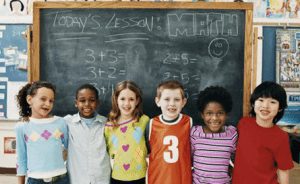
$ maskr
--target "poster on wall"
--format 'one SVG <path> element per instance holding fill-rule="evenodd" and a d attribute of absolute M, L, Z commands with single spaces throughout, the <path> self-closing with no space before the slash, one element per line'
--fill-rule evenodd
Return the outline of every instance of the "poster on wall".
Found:
<path fill-rule="evenodd" d="M 0 0 L 0 16 L 21 16 L 28 15 L 28 8 L 27 6 L 28 0 Z"/>
<path fill-rule="evenodd" d="M 4 137 L 4 147 L 3 151 L 4 149 L 4 154 L 15 154 L 16 152 L 16 138 L 14 137 Z"/>
<path fill-rule="evenodd" d="M 276 78 L 277 82 L 283 86 L 287 92 L 293 92 L 295 93 L 300 91 L 300 29 L 278 29 L 276 32 Z"/>
<path fill-rule="evenodd" d="M 27 41 L 26 36 L 27 25 L 16 25 L 10 24 L 8 25 L 0 24 L 0 119 L 19 119 L 16 103 L 16 95 L 19 90 L 22 86 L 26 84 L 27 80 Z"/>
<path fill-rule="evenodd" d="M 254 18 L 259 18 L 288 19 L 296 19 L 300 18 L 299 12 L 300 10 L 300 0 L 245 0 L 245 2 L 253 2 Z"/>
<path fill-rule="evenodd" d="M 33 12 L 33 3 L 36 2 L 60 2 L 58 1 L 64 2 L 71 1 L 75 2 L 86 1 L 119 1 L 117 0 L 0 0 L 0 17 L 3 16 L 32 16 Z M 126 1 L 131 1 L 129 0 L 123 0 Z"/>
<path fill-rule="evenodd" d="M 279 125 L 294 124 L 300 124 L 300 29 L 277 29 L 276 32 L 276 82 L 277 82 L 284 87 L 287 93 L 288 108 L 285 111 L 284 117 L 280 120 Z"/>

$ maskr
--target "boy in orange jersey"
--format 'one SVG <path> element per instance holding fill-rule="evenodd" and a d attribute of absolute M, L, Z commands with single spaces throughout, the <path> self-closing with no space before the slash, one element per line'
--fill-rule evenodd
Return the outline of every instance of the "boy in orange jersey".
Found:
<path fill-rule="evenodd" d="M 183 86 L 178 81 L 172 80 L 163 82 L 157 87 L 157 92 L 155 100 L 157 106 L 161 108 L 162 114 L 151 119 L 149 125 L 148 144 L 150 155 L 149 154 L 148 180 L 148 184 L 157 184 L 161 183 L 168 184 L 191 184 L 192 182 L 191 168 L 190 135 L 190 129 L 192 125 L 192 118 L 181 113 L 182 108 L 185 106 L 187 99 L 185 98 Z"/>

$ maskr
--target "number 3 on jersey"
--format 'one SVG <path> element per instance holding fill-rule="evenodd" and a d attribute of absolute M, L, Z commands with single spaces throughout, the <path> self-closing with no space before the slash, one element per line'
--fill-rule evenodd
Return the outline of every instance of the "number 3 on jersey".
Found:
<path fill-rule="evenodd" d="M 166 136 L 165 138 L 164 136 L 163 143 L 164 145 L 168 145 L 168 151 L 165 151 L 163 154 L 163 156 L 164 160 L 168 163 L 173 163 L 177 162 L 178 158 L 179 158 L 178 147 L 178 138 L 175 136 Z"/>

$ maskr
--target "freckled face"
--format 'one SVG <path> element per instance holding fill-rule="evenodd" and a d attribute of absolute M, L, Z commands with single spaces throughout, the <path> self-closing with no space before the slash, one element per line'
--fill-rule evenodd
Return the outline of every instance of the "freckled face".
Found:
<path fill-rule="evenodd" d="M 160 106 L 164 119 L 168 120 L 172 120 L 178 117 L 179 114 L 186 103 L 186 98 L 184 98 L 182 94 L 180 89 L 164 89 L 161 94 L 161 97 L 159 98 L 156 97 L 156 103 L 159 108 Z"/>

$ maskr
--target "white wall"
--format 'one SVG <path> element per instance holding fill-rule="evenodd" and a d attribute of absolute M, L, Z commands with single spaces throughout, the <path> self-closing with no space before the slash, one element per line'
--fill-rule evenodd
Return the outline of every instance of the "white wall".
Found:
<path fill-rule="evenodd" d="M 0 120 L 0 168 L 15 168 L 16 166 L 16 154 L 6 153 L 4 153 L 4 139 L 7 138 L 11 137 L 15 137 L 14 126 L 15 128 L 16 122 L 14 121 L 4 120 Z"/>

